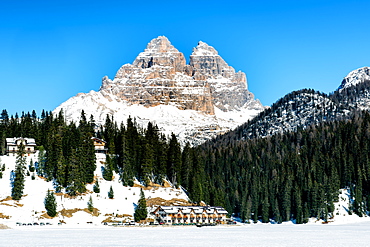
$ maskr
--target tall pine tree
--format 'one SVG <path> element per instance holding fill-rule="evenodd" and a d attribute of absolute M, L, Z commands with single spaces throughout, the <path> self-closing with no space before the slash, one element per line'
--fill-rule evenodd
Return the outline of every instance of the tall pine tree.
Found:
<path fill-rule="evenodd" d="M 12 193 L 11 193 L 13 201 L 14 200 L 20 200 L 23 194 L 24 185 L 25 179 L 26 159 L 25 154 L 26 154 L 25 149 L 22 139 L 20 143 L 18 146 L 18 148 L 16 160 L 15 174 L 12 189 Z"/>

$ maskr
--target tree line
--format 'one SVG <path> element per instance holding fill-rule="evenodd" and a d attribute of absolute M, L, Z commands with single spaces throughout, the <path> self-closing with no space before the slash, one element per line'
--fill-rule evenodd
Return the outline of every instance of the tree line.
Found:
<path fill-rule="evenodd" d="M 267 222 L 271 219 L 280 222 L 294 219 L 298 223 L 307 222 L 309 217 L 314 217 L 325 220 L 333 216 L 334 204 L 338 199 L 339 189 L 348 188 L 353 199 L 349 213 L 355 213 L 361 216 L 367 214 L 370 210 L 370 115 L 367 111 L 355 115 L 350 119 L 323 123 L 293 132 L 276 135 L 264 138 L 247 140 L 235 140 L 238 138 L 224 138 L 225 142 L 214 142 L 210 141 L 201 146 L 196 148 L 207 178 L 202 184 L 208 195 L 203 195 L 202 199 L 208 200 L 212 203 L 224 205 L 228 211 L 240 216 L 244 220 L 262 221 Z"/>
<path fill-rule="evenodd" d="M 160 133 L 158 127 L 149 122 L 146 128 L 139 127 L 133 119 L 129 118 L 126 123 L 118 125 L 113 118 L 107 116 L 105 124 L 97 128 L 92 117 L 87 120 L 82 111 L 79 123 L 66 123 L 62 112 L 57 115 L 47 113 L 41 118 L 33 118 L 31 114 L 25 114 L 23 118 L 1 118 L 0 133 L 2 143 L 5 136 L 22 136 L 35 138 L 40 150 L 39 162 L 35 168 L 38 174 L 53 182 L 57 188 L 73 195 L 84 192 L 86 183 L 94 183 L 95 158 L 92 135 L 107 141 L 108 152 L 102 169 L 104 179 L 112 181 L 113 171 L 119 176 L 123 186 L 132 185 L 135 178 L 147 186 L 150 182 L 162 183 L 165 178 L 177 187 L 182 186 L 194 203 L 204 202 L 210 205 L 224 206 L 228 212 L 239 216 L 244 220 L 262 221 L 267 223 L 270 219 L 279 222 L 295 219 L 297 223 L 305 223 L 311 216 L 327 220 L 332 216 L 339 189 L 348 188 L 354 200 L 348 212 L 360 215 L 368 214 L 370 210 L 370 116 L 368 112 L 355 113 L 351 119 L 327 122 L 301 128 L 294 132 L 273 135 L 269 137 L 244 140 L 232 137 L 209 141 L 202 145 L 193 148 L 187 143 L 182 149 L 174 134 L 168 137 Z M 94 191 L 99 189 L 97 184 Z"/>

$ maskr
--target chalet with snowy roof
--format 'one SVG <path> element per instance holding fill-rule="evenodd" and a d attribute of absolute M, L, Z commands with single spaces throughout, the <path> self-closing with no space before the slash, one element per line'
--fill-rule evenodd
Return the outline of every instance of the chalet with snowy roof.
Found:
<path fill-rule="evenodd" d="M 22 142 L 25 147 L 25 151 L 28 156 L 36 152 L 36 146 L 35 139 L 33 138 L 14 137 L 12 138 L 6 138 L 6 150 L 8 155 L 11 154 L 15 155 L 16 154 L 18 150 L 18 147 Z"/>
<path fill-rule="evenodd" d="M 220 224 L 226 224 L 226 216 L 228 212 L 222 207 L 200 206 L 158 206 L 152 213 L 157 221 L 160 223 L 169 224 L 211 224 L 215 223 Z"/>
<path fill-rule="evenodd" d="M 109 150 L 105 147 L 106 143 L 107 142 L 102 139 L 95 137 L 90 138 L 93 140 L 95 149 L 95 153 L 105 153 L 103 154 L 107 153 L 107 150 Z"/>

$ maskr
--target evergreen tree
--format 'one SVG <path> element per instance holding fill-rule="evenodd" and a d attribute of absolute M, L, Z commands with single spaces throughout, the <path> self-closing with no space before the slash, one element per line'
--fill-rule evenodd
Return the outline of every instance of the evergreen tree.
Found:
<path fill-rule="evenodd" d="M 145 220 L 147 217 L 147 207 L 145 198 L 143 190 L 141 188 L 140 195 L 140 199 L 139 199 L 137 207 L 135 208 L 134 217 L 135 222 L 139 222 L 141 220 Z"/>
<path fill-rule="evenodd" d="M 113 158 L 112 160 L 111 155 L 107 154 L 106 156 L 106 160 L 105 164 L 103 168 L 102 175 L 104 179 L 108 181 L 112 181 L 113 177 L 113 166 L 112 168 Z"/>
<path fill-rule="evenodd" d="M 26 155 L 25 149 L 25 147 L 22 140 L 18 146 L 18 150 L 17 152 L 16 163 L 15 172 L 11 195 L 13 200 L 20 200 L 23 194 L 24 185 L 25 179 L 26 160 L 25 153 Z"/>
<path fill-rule="evenodd" d="M 57 205 L 55 196 L 53 192 L 48 190 L 46 196 L 44 200 L 44 205 L 48 215 L 51 217 L 55 217 L 57 213 Z"/>
<path fill-rule="evenodd" d="M 46 153 L 44 148 L 42 145 L 38 147 L 39 151 L 38 156 L 38 161 L 36 167 L 36 171 L 39 176 L 44 176 L 45 172 L 46 155 Z"/>
<path fill-rule="evenodd" d="M 98 181 L 99 180 L 96 180 L 94 186 L 93 187 L 93 191 L 96 193 L 100 193 L 100 187 Z"/>
<path fill-rule="evenodd" d="M 93 212 L 94 208 L 93 203 L 91 195 L 87 204 L 87 207 L 90 212 Z"/>
<path fill-rule="evenodd" d="M 167 173 L 168 177 L 173 184 L 177 184 L 177 183 L 181 184 L 181 149 L 176 137 L 175 134 L 172 133 L 169 145 L 168 153 L 167 168 Z"/>
<path fill-rule="evenodd" d="M 112 186 L 110 186 L 110 189 L 108 193 L 108 197 L 109 199 L 113 199 L 114 197 L 114 192 Z"/>

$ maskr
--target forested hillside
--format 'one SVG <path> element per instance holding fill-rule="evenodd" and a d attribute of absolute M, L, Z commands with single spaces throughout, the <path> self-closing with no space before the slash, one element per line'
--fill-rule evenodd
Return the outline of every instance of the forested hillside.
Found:
<path fill-rule="evenodd" d="M 147 185 L 151 181 L 162 183 L 162 179 L 166 178 L 176 186 L 182 186 L 188 193 L 192 201 L 196 203 L 203 201 L 208 204 L 223 206 L 231 213 L 240 215 L 242 219 L 267 222 L 271 219 L 280 222 L 295 219 L 297 223 L 306 223 L 309 217 L 316 217 L 326 220 L 331 217 L 334 209 L 333 203 L 338 199 L 339 188 L 349 188 L 353 200 L 349 212 L 361 215 L 368 214 L 370 203 L 370 116 L 369 112 L 355 113 L 351 119 L 338 121 L 325 122 L 292 132 L 247 140 L 230 137 L 221 141 L 210 141 L 198 147 L 191 147 L 187 144 L 182 150 L 174 134 L 169 139 L 157 132 L 158 127 L 149 123 L 146 129 L 139 128 L 130 117 L 125 124 L 118 125 L 108 116 L 105 125 L 96 130 L 93 118 L 87 120 L 82 111 L 80 123 L 66 123 L 61 113 L 55 117 L 49 113 L 45 113 L 39 118 L 34 114 L 24 114 L 20 117 L 10 117 L 3 111 L 1 125 L 1 151 L 4 152 L 4 138 L 10 136 L 35 137 L 40 152 L 37 173 L 55 184 L 56 189 L 74 195 L 84 192 L 86 183 L 92 183 L 95 166 L 94 147 L 90 137 L 96 136 L 107 141 L 108 152 L 107 161 L 102 167 L 104 180 L 112 180 L 113 170 L 119 175 L 123 185 L 132 185 L 135 178 Z"/>
<path fill-rule="evenodd" d="M 229 212 L 239 213 L 243 220 L 249 219 L 267 222 L 271 219 L 280 222 L 295 219 L 297 223 L 302 223 L 307 221 L 309 217 L 315 217 L 327 220 L 334 208 L 332 203 L 338 199 L 338 192 L 340 188 L 349 188 L 354 199 L 352 205 L 348 210 L 359 215 L 368 214 L 370 203 L 370 165 L 369 161 L 370 133 L 370 116 L 368 112 L 354 115 L 350 120 L 328 122 L 284 134 L 278 134 L 264 138 L 238 141 L 237 138 L 229 138 L 227 142 L 208 142 L 197 149 L 205 171 L 206 179 L 203 183 L 204 200 L 209 200 L 211 204 L 224 204 Z"/>
<path fill-rule="evenodd" d="M 103 139 L 107 142 L 108 152 L 105 164 L 102 164 L 103 176 L 105 180 L 112 181 L 113 170 L 119 175 L 123 185 L 132 185 L 135 178 L 144 184 L 148 184 L 150 180 L 161 184 L 165 177 L 176 185 L 182 184 L 182 177 L 191 177 L 187 170 L 182 165 L 182 151 L 175 135 L 168 138 L 158 133 L 158 128 L 149 123 L 146 130 L 137 126 L 134 119 L 129 118 L 126 123 L 119 126 L 108 116 L 104 126 L 97 128 L 92 117 L 88 120 L 82 110 L 80 123 L 66 123 L 62 112 L 55 116 L 48 112 L 43 111 L 40 118 L 34 113 L 24 113 L 20 116 L 9 117 L 6 110 L 2 110 L 0 127 L 1 147 L 1 154 L 5 154 L 5 137 L 30 137 L 35 138 L 39 152 L 39 161 L 35 168 L 38 175 L 44 177 L 49 181 L 53 181 L 56 191 L 63 191 L 73 196 L 86 191 L 85 184 L 94 182 L 94 172 L 96 168 L 94 146 L 91 137 L 95 136 Z M 190 150 L 188 145 L 184 150 L 184 154 Z"/>

